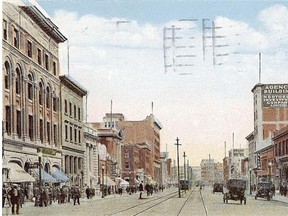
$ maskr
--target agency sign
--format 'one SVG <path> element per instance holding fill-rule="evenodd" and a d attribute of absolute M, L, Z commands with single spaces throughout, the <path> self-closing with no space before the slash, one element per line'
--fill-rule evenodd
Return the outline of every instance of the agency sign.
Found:
<path fill-rule="evenodd" d="M 280 108 L 288 107 L 288 84 L 267 84 L 262 86 L 262 105 L 263 107 Z"/>

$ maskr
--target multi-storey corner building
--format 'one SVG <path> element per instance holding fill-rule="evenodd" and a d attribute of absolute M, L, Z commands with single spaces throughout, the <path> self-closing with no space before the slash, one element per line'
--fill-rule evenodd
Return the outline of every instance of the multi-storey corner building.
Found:
<path fill-rule="evenodd" d="M 87 95 L 87 91 L 78 83 L 70 76 L 62 75 L 64 76 L 60 76 L 61 88 L 60 94 L 61 94 L 61 109 L 62 135 L 62 150 L 63 168 L 70 179 L 70 184 L 82 186 L 84 179 L 84 160 L 86 160 L 85 155 L 86 146 L 84 146 L 84 140 L 83 133 L 84 129 L 83 116 L 83 97 Z"/>
<path fill-rule="evenodd" d="M 254 137 L 256 145 L 256 151 L 269 145 L 272 143 L 271 139 L 275 131 L 280 129 L 288 125 L 288 84 L 256 84 L 252 90 L 254 101 Z"/>
<path fill-rule="evenodd" d="M 55 24 L 40 11 L 37 7 L 17 1 L 17 4 L 4 1 L 2 4 L 3 28 L 2 50 L 3 76 L 2 90 L 3 96 L 3 164 L 16 163 L 28 172 L 33 165 L 37 165 L 40 154 L 37 152 L 42 152 L 41 161 L 45 171 L 49 173 L 61 169 L 61 121 L 60 98 L 59 62 L 58 53 L 58 44 L 66 41 L 66 37 L 61 33 Z"/>
<path fill-rule="evenodd" d="M 161 123 L 155 118 L 153 114 L 149 115 L 144 120 L 140 121 L 126 121 L 123 114 L 115 113 L 107 113 L 103 120 L 105 128 L 114 127 L 122 130 L 124 134 L 122 153 L 124 156 L 124 160 L 122 156 L 122 178 L 126 178 L 132 175 L 136 177 L 143 176 L 145 177 L 144 181 L 148 181 L 150 180 L 157 181 L 158 184 L 161 184 L 160 180 L 161 178 L 161 170 L 160 163 L 161 165 L 160 154 L 160 131 L 162 127 Z M 130 149 L 129 146 L 125 149 L 125 145 L 129 145 L 133 146 L 134 145 L 136 153 L 140 155 L 134 157 L 136 161 L 132 161 L 131 158 L 125 157 L 125 155 L 135 153 L 134 150 Z M 132 162 L 137 164 L 137 160 L 138 156 L 139 158 L 138 168 L 135 164 L 132 171 Z M 143 173 L 138 173 L 139 169 L 143 171 Z"/>
<path fill-rule="evenodd" d="M 267 171 L 265 175 L 265 171 L 261 173 L 262 161 L 264 164 L 263 168 L 268 164 L 270 160 L 274 160 L 271 155 L 273 144 L 272 137 L 275 131 L 279 130 L 284 127 L 288 125 L 288 84 L 256 84 L 252 90 L 254 102 L 254 128 L 253 132 L 249 134 L 246 138 L 249 143 L 249 169 L 251 176 L 251 182 L 256 183 L 257 179 L 257 175 L 263 177 L 263 175 L 267 176 Z M 261 155 L 261 153 L 265 153 L 265 155 Z M 257 158 L 260 157 L 260 160 Z"/>

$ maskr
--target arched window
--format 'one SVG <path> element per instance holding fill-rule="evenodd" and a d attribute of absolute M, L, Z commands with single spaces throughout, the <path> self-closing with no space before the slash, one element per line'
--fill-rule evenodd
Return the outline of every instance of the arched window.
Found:
<path fill-rule="evenodd" d="M 39 104 L 42 105 L 43 105 L 43 85 L 40 81 L 39 86 Z"/>
<path fill-rule="evenodd" d="M 10 66 L 8 62 L 6 60 L 5 65 L 5 76 L 4 80 L 5 84 L 5 89 L 9 89 L 10 87 L 9 77 L 10 75 Z"/>
<path fill-rule="evenodd" d="M 29 74 L 28 77 L 28 99 L 33 100 L 33 79 L 31 74 Z"/>
<path fill-rule="evenodd" d="M 46 89 L 46 107 L 49 108 L 50 108 L 50 90 L 48 86 Z"/>
<path fill-rule="evenodd" d="M 16 94 L 20 94 L 21 90 L 21 74 L 19 68 L 17 68 L 16 71 L 16 84 L 15 82 L 16 86 L 15 85 L 16 88 Z"/>

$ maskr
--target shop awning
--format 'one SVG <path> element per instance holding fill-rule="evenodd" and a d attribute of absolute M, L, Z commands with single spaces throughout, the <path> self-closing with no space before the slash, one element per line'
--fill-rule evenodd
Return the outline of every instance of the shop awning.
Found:
<path fill-rule="evenodd" d="M 104 185 L 111 186 L 116 186 L 116 183 L 108 176 L 104 176 L 103 181 L 104 179 Z"/>
<path fill-rule="evenodd" d="M 57 167 L 53 167 L 52 169 L 52 173 L 51 173 L 53 177 L 58 181 L 56 182 L 67 182 L 71 180 L 66 176 L 64 172 L 63 172 L 59 169 Z"/>
<path fill-rule="evenodd" d="M 45 171 L 42 168 L 41 170 L 41 174 L 42 182 L 47 183 L 54 183 L 58 182 L 57 180 Z M 39 170 L 40 169 L 37 168 L 33 169 L 35 176 L 37 176 L 38 180 L 39 178 Z"/>
<path fill-rule="evenodd" d="M 22 167 L 15 163 L 10 163 L 6 165 L 5 164 L 5 168 L 9 170 L 8 175 L 8 182 L 16 183 L 27 182 L 34 182 L 35 180 L 35 178 L 34 178 L 25 171 Z"/>

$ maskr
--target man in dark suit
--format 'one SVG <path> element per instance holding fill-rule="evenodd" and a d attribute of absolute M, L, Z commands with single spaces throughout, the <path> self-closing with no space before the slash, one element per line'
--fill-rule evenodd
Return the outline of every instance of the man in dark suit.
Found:
<path fill-rule="evenodd" d="M 19 212 L 20 198 L 21 194 L 20 196 L 20 191 L 18 185 L 14 184 L 12 187 L 12 188 L 8 193 L 9 204 L 11 205 L 12 209 L 12 215 L 16 214 L 15 213 L 15 205 L 16 207 L 16 213 L 18 216 Z"/>

